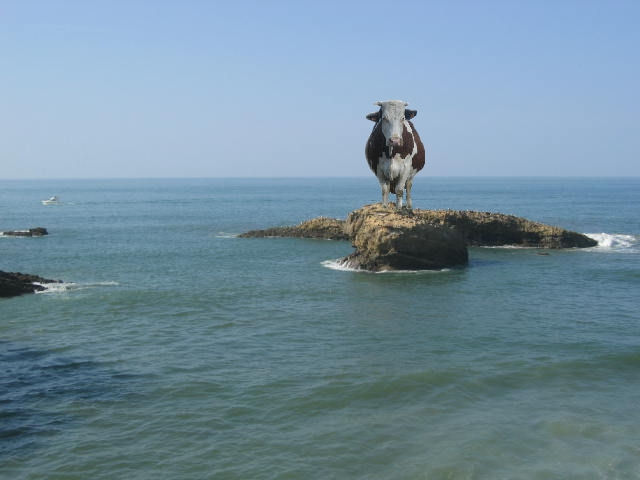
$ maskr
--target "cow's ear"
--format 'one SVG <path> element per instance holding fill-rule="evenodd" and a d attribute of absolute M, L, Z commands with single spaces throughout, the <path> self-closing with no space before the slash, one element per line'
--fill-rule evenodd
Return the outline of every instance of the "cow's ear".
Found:
<path fill-rule="evenodd" d="M 405 119 L 409 120 L 413 118 L 417 115 L 417 110 L 415 110 L 405 109 Z"/>
<path fill-rule="evenodd" d="M 366 116 L 367 119 L 372 121 L 374 122 L 378 122 L 380 118 L 380 111 L 376 111 L 378 112 L 371 113 L 367 115 Z"/>

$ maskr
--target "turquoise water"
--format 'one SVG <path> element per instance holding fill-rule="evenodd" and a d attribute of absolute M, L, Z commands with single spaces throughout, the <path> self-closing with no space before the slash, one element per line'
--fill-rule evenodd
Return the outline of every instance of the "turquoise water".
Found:
<path fill-rule="evenodd" d="M 415 207 L 487 210 L 514 214 L 596 235 L 602 244 L 594 249 L 539 252 L 533 249 L 473 248 L 468 269 L 438 272 L 372 274 L 333 270 L 322 263 L 352 252 L 348 242 L 294 239 L 238 239 L 232 235 L 255 228 L 296 223 L 320 215 L 343 217 L 352 209 L 380 199 L 376 179 L 0 181 L 0 230 L 45 226 L 51 235 L 41 238 L 0 238 L 0 270 L 34 273 L 68 282 L 49 293 L 0 300 L 0 478 L 15 479 L 343 479 L 465 479 L 640 478 L 640 179 L 449 179 L 418 177 L 414 190 Z M 58 194 L 62 205 L 44 207 L 39 201 Z"/>

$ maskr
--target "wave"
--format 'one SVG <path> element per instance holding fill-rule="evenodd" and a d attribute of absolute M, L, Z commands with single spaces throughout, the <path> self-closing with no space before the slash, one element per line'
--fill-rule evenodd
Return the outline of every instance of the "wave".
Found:
<path fill-rule="evenodd" d="M 326 260 L 320 263 L 325 267 L 334 270 L 352 272 L 366 272 L 363 270 L 347 266 L 341 260 L 343 259 L 335 259 L 333 260 Z"/>
<path fill-rule="evenodd" d="M 598 242 L 598 246 L 582 249 L 586 251 L 609 251 L 633 253 L 640 252 L 640 235 L 619 234 L 597 233 L 585 233 L 584 235 Z M 512 249 L 516 250 L 539 249 L 539 247 L 535 247 L 514 245 L 500 245 L 496 246 L 481 246 L 477 248 L 490 249 Z"/>
<path fill-rule="evenodd" d="M 333 270 L 369 274 L 429 274 L 447 272 L 451 270 L 447 268 L 439 270 L 397 270 L 374 272 L 349 266 L 343 262 L 341 258 L 339 259 L 321 261 L 321 265 L 325 267 Z"/>
<path fill-rule="evenodd" d="M 40 283 L 34 282 L 35 285 L 39 285 L 45 287 L 45 290 L 34 292 L 38 294 L 53 294 L 66 293 L 71 291 L 82 290 L 90 288 L 109 286 L 118 286 L 120 283 L 113 281 L 106 281 L 104 282 L 76 283 L 74 282 L 52 283 Z"/>
<path fill-rule="evenodd" d="M 236 234 L 224 232 L 217 232 L 219 233 L 215 235 L 215 238 L 237 238 L 239 234 Z"/>
<path fill-rule="evenodd" d="M 624 252 L 635 253 L 639 251 L 640 243 L 640 235 L 618 234 L 610 234 L 602 232 L 604 233 L 585 233 L 585 235 L 597 241 L 598 245 L 590 250 Z"/>
<path fill-rule="evenodd" d="M 510 245 L 481 245 L 474 248 L 493 249 L 504 249 L 525 250 L 538 249 L 539 247 L 532 246 Z"/>
<path fill-rule="evenodd" d="M 32 238 L 25 235 L 6 235 L 5 232 L 1 231 L 0 232 L 0 238 Z M 16 230 L 14 231 L 19 232 L 28 233 L 28 230 Z"/>

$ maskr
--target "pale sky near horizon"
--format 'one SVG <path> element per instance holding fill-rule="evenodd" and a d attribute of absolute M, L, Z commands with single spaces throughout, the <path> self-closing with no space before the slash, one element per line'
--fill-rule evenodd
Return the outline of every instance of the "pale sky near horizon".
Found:
<path fill-rule="evenodd" d="M 441 1 L 437 2 L 319 1 L 121 1 L 0 1 L 0 178 L 371 176 L 364 157 L 364 146 L 373 124 L 365 119 L 376 100 L 403 99 L 419 112 L 414 122 L 427 148 L 427 165 L 420 175 L 449 176 L 503 175 L 512 176 L 640 176 L 640 57 L 640 1 Z"/>

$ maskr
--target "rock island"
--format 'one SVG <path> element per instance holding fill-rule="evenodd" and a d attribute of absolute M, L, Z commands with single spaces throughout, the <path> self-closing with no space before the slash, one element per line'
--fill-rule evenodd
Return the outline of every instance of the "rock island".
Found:
<path fill-rule="evenodd" d="M 345 220 L 321 217 L 306 221 L 296 226 L 277 227 L 250 231 L 239 236 L 243 238 L 256 237 L 290 237 L 350 240 L 356 251 L 340 261 L 346 266 L 372 271 L 438 269 L 467 265 L 468 261 L 467 246 L 513 246 L 556 249 L 561 248 L 585 248 L 597 245 L 596 241 L 582 234 L 554 226 L 547 225 L 511 215 L 475 211 L 400 209 L 380 204 L 370 204 L 351 212 Z"/>

